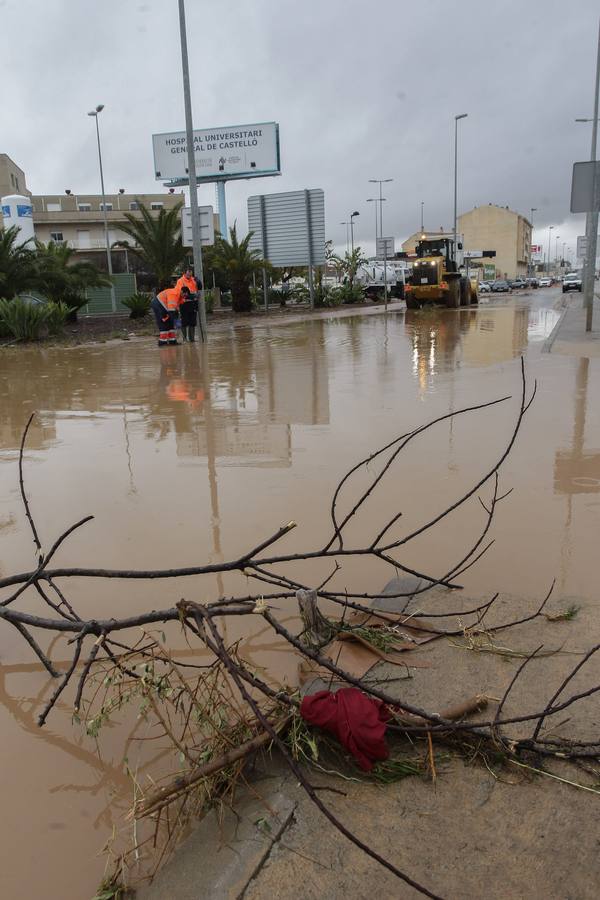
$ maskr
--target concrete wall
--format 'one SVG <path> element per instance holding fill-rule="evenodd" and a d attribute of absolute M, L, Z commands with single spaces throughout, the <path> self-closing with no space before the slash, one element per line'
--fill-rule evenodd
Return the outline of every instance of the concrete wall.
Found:
<path fill-rule="evenodd" d="M 0 153 L 0 197 L 15 194 L 22 194 L 26 196 L 30 196 L 30 192 L 27 188 L 25 174 L 10 158 L 7 154 Z"/>

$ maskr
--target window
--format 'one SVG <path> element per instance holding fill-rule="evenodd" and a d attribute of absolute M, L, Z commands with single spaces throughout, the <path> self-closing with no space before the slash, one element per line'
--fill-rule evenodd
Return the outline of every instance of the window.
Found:
<path fill-rule="evenodd" d="M 55 243 L 63 243 L 64 241 L 62 232 L 51 232 L 50 235 L 50 240 Z"/>
<path fill-rule="evenodd" d="M 155 211 L 163 209 L 164 206 L 163 202 L 152 202 L 151 205 L 151 210 L 155 210 Z"/>
<path fill-rule="evenodd" d="M 11 179 L 11 182 L 14 188 L 15 185 L 15 178 L 13 173 L 11 171 L 10 175 Z"/>
<path fill-rule="evenodd" d="M 129 204 L 129 210 L 134 211 L 139 210 L 139 203 L 136 201 L 131 201 Z"/>
<path fill-rule="evenodd" d="M 16 189 L 19 190 L 20 190 L 18 178 L 18 176 L 15 176 Z"/>
<path fill-rule="evenodd" d="M 113 209 L 113 205 L 110 201 L 106 203 L 100 203 L 100 210 L 103 211 L 112 211 Z"/>
<path fill-rule="evenodd" d="M 78 211 L 82 212 L 86 212 L 91 211 L 91 203 L 78 203 Z"/>
<path fill-rule="evenodd" d="M 46 210 L 49 212 L 60 212 L 62 208 L 60 202 L 47 202 L 46 206 Z"/>

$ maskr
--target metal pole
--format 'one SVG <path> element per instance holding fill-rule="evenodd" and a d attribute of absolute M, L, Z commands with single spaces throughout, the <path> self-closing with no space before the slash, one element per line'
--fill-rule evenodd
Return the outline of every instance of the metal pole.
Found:
<path fill-rule="evenodd" d="M 305 210 L 307 234 L 308 262 L 308 276 L 310 300 L 311 309 L 314 309 L 314 304 L 315 298 L 314 293 L 313 270 L 313 241 L 311 215 L 310 195 L 309 190 L 305 189 L 304 193 L 305 199 Z"/>
<path fill-rule="evenodd" d="M 421 201 L 421 234 L 425 233 L 424 232 L 424 201 Z"/>
<path fill-rule="evenodd" d="M 225 181 L 218 181 L 216 186 L 217 188 L 217 198 L 219 213 L 219 230 L 222 237 L 226 240 L 228 240 L 227 212 L 226 207 Z"/>
<path fill-rule="evenodd" d="M 99 162 L 103 213 L 105 237 L 107 259 L 108 271 L 111 284 L 111 303 L 112 313 L 116 312 L 116 299 L 113 278 L 112 260 L 111 256 L 105 194 L 102 159 L 101 154 L 101 148 L 99 132 L 99 112 L 96 111 L 95 116 Z"/>
<path fill-rule="evenodd" d="M 351 250 L 353 254 L 354 252 L 354 234 L 353 229 L 354 227 L 353 218 L 351 215 L 350 219 L 350 223 L 351 243 Z"/>
<path fill-rule="evenodd" d="M 457 169 L 458 131 L 458 120 L 464 118 L 469 114 L 461 114 L 456 116 L 455 117 L 455 136 L 454 159 L 454 207 L 453 230 L 454 253 L 456 259 L 457 247 L 456 249 L 457 237 Z"/>
<path fill-rule="evenodd" d="M 182 65 L 183 87 L 186 128 L 187 160 L 192 224 L 192 239 L 194 270 L 196 277 L 200 279 L 202 286 L 200 293 L 199 310 L 200 337 L 202 342 L 207 339 L 206 307 L 204 297 L 204 285 L 201 243 L 201 233 L 198 206 L 196 171 L 193 134 L 193 126 L 190 85 L 184 0 L 178 0 Z"/>
<path fill-rule="evenodd" d="M 385 311 L 387 311 L 388 299 L 388 293 L 387 270 L 387 241 L 384 240 L 384 303 Z"/>
<path fill-rule="evenodd" d="M 598 192 L 600 186 L 596 177 L 596 172 L 594 167 L 593 195 L 593 209 L 587 216 L 586 224 L 587 242 L 587 249 L 584 288 L 584 305 L 586 309 L 586 332 L 590 332 L 592 328 L 593 312 L 593 303 L 595 283 L 596 259 L 598 223 Z M 592 129 L 591 160 L 596 161 L 596 153 L 599 101 L 600 79 L 600 23 L 599 25 L 598 44 Z"/>
<path fill-rule="evenodd" d="M 547 275 L 550 276 L 550 267 L 551 247 L 551 232 L 555 226 L 549 226 L 548 248 L 547 265 Z"/>
<path fill-rule="evenodd" d="M 382 194 L 382 183 L 380 180 L 379 185 L 379 195 L 380 217 L 379 225 L 380 233 L 380 237 L 383 238 L 382 217 L 382 205 L 383 201 Z"/>

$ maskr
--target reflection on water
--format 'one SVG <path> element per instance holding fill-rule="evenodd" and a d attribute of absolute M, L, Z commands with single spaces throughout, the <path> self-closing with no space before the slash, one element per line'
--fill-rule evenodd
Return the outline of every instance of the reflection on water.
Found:
<path fill-rule="evenodd" d="M 519 379 L 514 359 L 524 353 L 542 388 L 509 464 L 509 486 L 517 488 L 503 510 L 495 553 L 479 582 L 477 571 L 469 573 L 476 593 L 495 588 L 538 591 L 540 560 L 561 559 L 561 584 L 592 592 L 591 558 L 580 535 L 593 534 L 595 509 L 583 505 L 600 486 L 600 425 L 591 411 L 600 384 L 596 361 L 540 356 L 540 341 L 551 329 L 558 315 L 534 296 L 454 311 L 429 310 L 215 331 L 208 346 L 157 347 L 145 342 L 57 350 L 30 348 L 0 354 L 0 572 L 31 566 L 34 553 L 20 504 L 16 463 L 22 433 L 31 412 L 36 411 L 26 458 L 27 483 L 45 538 L 90 511 L 98 516 L 88 535 L 79 532 L 61 552 L 62 564 L 106 564 L 129 568 L 230 558 L 294 517 L 302 542 L 321 540 L 333 482 L 359 458 L 404 430 L 469 400 L 479 402 L 508 393 Z M 92 895 L 103 865 L 94 856 L 109 834 L 111 806 L 128 804 L 124 757 L 140 732 L 130 721 L 131 742 L 123 731 L 107 735 L 108 763 L 100 763 L 93 745 L 72 728 L 67 697 L 58 717 L 42 732 L 35 725 L 36 712 L 51 688 L 28 651 L 5 630 L 0 630 L 0 721 L 6 753 L 23 764 L 0 777 L 5 815 L 0 837 L 7 847 L 13 831 L 31 827 L 32 845 L 45 844 L 55 867 L 43 870 L 47 896 L 76 897 Z M 439 429 L 433 443 L 416 449 L 397 481 L 390 480 L 390 502 L 400 497 L 408 519 L 433 502 L 431 484 L 449 496 L 498 449 L 511 415 L 498 410 L 477 433 Z M 126 596 L 83 597 L 83 613 L 100 601 L 107 615 L 176 602 L 180 589 L 153 584 L 128 587 Z M 11 854 L 3 874 L 10 887 L 3 895 L 39 896 L 41 888 L 24 843 Z M 261 665 L 267 656 L 284 674 L 290 662 L 270 646 L 269 632 L 258 632 L 249 644 L 253 664 Z M 361 563 L 357 588 L 373 589 L 371 570 Z M 205 590 L 207 596 L 233 589 L 219 578 Z M 52 822 L 65 828 L 54 838 Z M 66 858 L 79 861 L 66 872 Z M 543 539 L 532 536 L 542 526 Z"/>

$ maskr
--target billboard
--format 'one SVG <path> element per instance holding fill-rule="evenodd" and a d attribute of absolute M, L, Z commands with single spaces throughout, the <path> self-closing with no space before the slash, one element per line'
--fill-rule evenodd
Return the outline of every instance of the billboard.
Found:
<path fill-rule="evenodd" d="M 322 189 L 303 190 L 248 197 L 248 226 L 252 235 L 249 247 L 259 252 L 262 258 L 277 266 L 323 265 L 325 261 L 325 234 L 324 193 Z"/>
<path fill-rule="evenodd" d="M 213 206 L 198 206 L 198 212 L 200 223 L 201 246 L 206 246 L 213 245 L 215 232 L 214 225 Z M 183 246 L 188 247 L 193 247 L 192 226 L 192 212 L 190 207 L 186 207 L 181 210 L 181 218 L 182 240 Z"/>
<path fill-rule="evenodd" d="M 542 245 L 536 244 L 530 244 L 530 251 L 531 257 L 537 258 L 541 258 L 543 254 L 543 250 Z"/>
<path fill-rule="evenodd" d="M 194 147 L 197 181 L 212 181 L 280 175 L 279 126 L 274 122 L 260 123 L 199 130 L 194 130 Z M 154 158 L 155 176 L 159 181 L 188 180 L 186 132 L 180 131 L 152 135 Z"/>
<path fill-rule="evenodd" d="M 588 162 L 578 162 L 573 165 L 570 211 L 575 214 L 600 210 L 600 161 L 590 161 Z"/>

